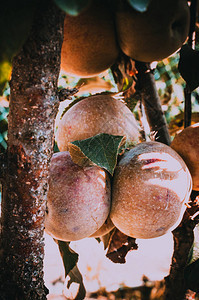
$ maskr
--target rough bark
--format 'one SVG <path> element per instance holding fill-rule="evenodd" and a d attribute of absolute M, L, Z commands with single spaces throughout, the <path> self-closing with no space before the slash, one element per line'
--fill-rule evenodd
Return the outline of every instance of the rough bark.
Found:
<path fill-rule="evenodd" d="M 58 107 L 57 84 L 60 67 L 60 57 L 63 33 L 64 14 L 50 1 L 41 1 L 38 8 L 30 35 L 23 48 L 13 61 L 13 69 L 10 85 L 11 89 L 9 119 L 7 161 L 6 180 L 3 185 L 1 246 L 0 257 L 1 272 L 0 285 L 0 298 L 8 300 L 23 300 L 46 299 L 47 290 L 44 285 L 43 274 L 44 241 L 43 237 L 44 227 L 44 216 L 46 205 L 46 197 L 48 174 L 48 165 L 52 154 L 53 144 L 54 121 Z"/>
<path fill-rule="evenodd" d="M 142 102 L 144 106 L 145 111 L 148 123 L 150 127 L 150 131 L 154 134 L 156 141 L 161 142 L 165 144 L 170 145 L 170 141 L 171 142 L 167 124 L 163 113 L 159 96 L 157 90 L 153 73 L 150 67 L 150 64 L 140 62 L 136 62 L 135 66 L 138 72 L 137 76 L 138 80 L 136 86 L 136 91 L 140 92 Z"/>
<path fill-rule="evenodd" d="M 190 251 L 192 247 L 194 240 L 194 234 L 193 230 L 198 222 L 198 217 L 194 218 L 193 217 L 199 210 L 199 204 L 198 200 L 199 192 L 192 192 L 192 202 L 190 208 L 187 209 L 179 226 L 173 231 L 174 249 L 169 275 L 165 279 L 166 286 L 165 293 L 165 299 L 172 300 L 176 300 L 189 299 L 186 296 L 187 288 L 184 279 L 184 271 L 189 259 Z"/>

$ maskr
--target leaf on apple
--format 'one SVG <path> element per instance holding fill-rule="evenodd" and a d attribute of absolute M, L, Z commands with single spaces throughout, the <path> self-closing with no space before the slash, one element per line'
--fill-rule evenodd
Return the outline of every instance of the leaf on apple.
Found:
<path fill-rule="evenodd" d="M 91 2 L 91 0 L 54 0 L 54 1 L 60 9 L 67 13 L 68 14 L 72 16 L 76 16 L 80 14 L 84 9 L 86 9 Z"/>
<path fill-rule="evenodd" d="M 191 92 L 199 86 L 199 51 L 195 50 L 194 50 L 187 44 L 185 45 L 183 45 L 180 51 L 180 58 L 178 68 L 180 73 L 182 77 L 186 82 L 189 90 Z"/>
<path fill-rule="evenodd" d="M 150 0 L 128 0 L 129 4 L 136 10 L 140 12 L 145 12 L 147 10 Z"/>
<path fill-rule="evenodd" d="M 100 133 L 90 138 L 78 141 L 71 142 L 69 145 L 69 151 L 73 161 L 79 165 L 84 166 L 89 164 L 94 164 L 100 167 L 106 169 L 112 176 L 117 163 L 117 158 L 120 149 L 122 145 L 124 145 L 126 139 L 122 136 L 111 135 L 104 133 Z"/>

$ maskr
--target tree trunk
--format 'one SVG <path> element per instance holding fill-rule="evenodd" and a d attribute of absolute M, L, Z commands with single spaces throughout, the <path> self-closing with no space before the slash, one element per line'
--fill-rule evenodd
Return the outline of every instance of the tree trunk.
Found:
<path fill-rule="evenodd" d="M 4 173 L 6 178 L 3 183 L 1 247 L 0 256 L 1 273 L 0 284 L 0 298 L 8 300 L 33 300 L 46 299 L 47 290 L 44 285 L 43 274 L 44 240 L 43 236 L 44 228 L 44 215 L 46 207 L 46 194 L 48 183 L 48 166 L 53 150 L 54 134 L 54 121 L 58 107 L 57 84 L 60 67 L 60 56 L 63 37 L 63 30 L 64 14 L 50 1 L 41 1 L 37 10 L 33 26 L 29 37 L 20 53 L 14 58 L 12 76 L 10 84 L 11 89 L 9 119 L 8 138 L 7 167 Z"/>

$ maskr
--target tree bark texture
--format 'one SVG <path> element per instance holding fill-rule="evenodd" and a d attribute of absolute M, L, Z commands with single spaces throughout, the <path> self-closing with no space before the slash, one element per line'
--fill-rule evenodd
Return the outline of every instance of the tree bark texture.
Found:
<path fill-rule="evenodd" d="M 189 259 L 191 249 L 193 245 L 194 239 L 194 234 L 193 230 L 198 222 L 198 217 L 194 218 L 193 217 L 199 210 L 199 204 L 197 198 L 199 195 L 199 193 L 192 191 L 191 198 L 192 202 L 190 207 L 186 210 L 182 220 L 178 227 L 173 231 L 174 249 L 169 275 L 165 279 L 166 286 L 165 293 L 165 300 L 180 300 L 187 299 L 186 296 L 187 289 L 184 278 L 184 271 Z"/>
<path fill-rule="evenodd" d="M 150 64 L 140 62 L 136 62 L 135 66 L 138 72 L 137 77 L 138 80 L 136 86 L 136 91 L 140 93 L 142 102 L 145 110 L 148 123 L 150 127 L 150 131 L 155 133 L 155 141 L 161 142 L 165 144 L 170 145 L 171 142 L 167 124 L 165 117 L 163 113 L 159 96 L 157 90 L 154 77 L 151 69 L 150 68 Z"/>
<path fill-rule="evenodd" d="M 48 165 L 53 151 L 54 135 L 54 121 L 58 107 L 57 84 L 60 67 L 60 58 L 63 35 L 64 14 L 50 1 L 40 1 L 32 28 L 28 39 L 19 54 L 14 58 L 12 76 L 10 84 L 11 89 L 9 119 L 8 135 L 7 168 L 3 185 L 2 213 L 1 222 L 2 227 L 1 238 L 0 265 L 1 269 L 0 280 L 0 300 L 32 300 L 46 299 L 47 289 L 44 285 L 43 274 L 44 240 L 43 236 L 44 230 L 44 215 L 46 207 L 46 195 L 48 184 Z"/>

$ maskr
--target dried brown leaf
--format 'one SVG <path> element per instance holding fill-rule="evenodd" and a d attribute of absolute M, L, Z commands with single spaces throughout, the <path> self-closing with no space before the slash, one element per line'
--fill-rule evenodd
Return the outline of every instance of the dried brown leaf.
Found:
<path fill-rule="evenodd" d="M 119 231 L 117 228 L 115 228 L 110 239 L 106 256 L 113 262 L 116 263 L 124 263 L 126 262 L 125 258 L 128 252 L 132 250 L 137 250 L 138 248 L 138 246 L 135 241 L 136 239 L 128 236 Z"/>

